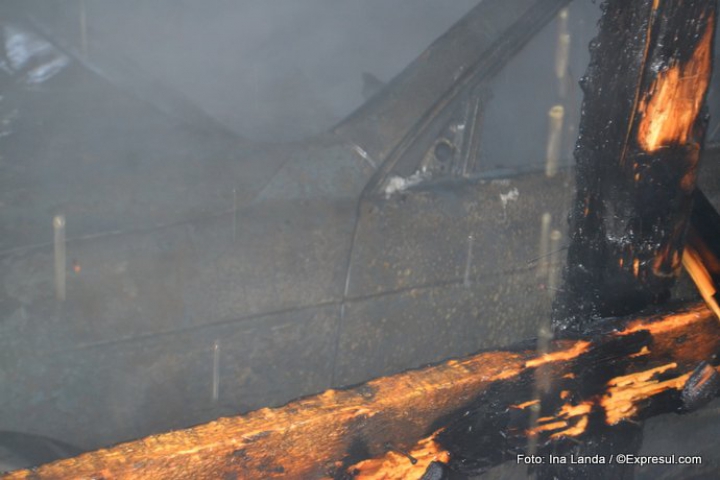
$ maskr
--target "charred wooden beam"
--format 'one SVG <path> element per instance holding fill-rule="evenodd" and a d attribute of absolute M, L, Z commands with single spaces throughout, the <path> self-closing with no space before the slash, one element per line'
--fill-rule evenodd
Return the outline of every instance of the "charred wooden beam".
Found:
<path fill-rule="evenodd" d="M 666 302 L 684 260 L 696 280 L 702 277 L 703 267 L 692 251 L 683 254 L 707 118 L 702 112 L 712 70 L 712 50 L 716 19 L 716 2 L 704 0 L 606 0 L 599 33 L 591 44 L 591 64 L 581 83 L 585 96 L 576 153 L 576 199 L 570 214 L 570 241 L 564 287 L 554 303 L 553 324 L 556 329 L 583 329 L 583 323 L 599 317 L 634 314 L 649 305 Z M 600 425 L 594 431 L 595 437 L 583 445 L 569 445 L 564 452 L 580 455 L 609 454 L 614 451 L 633 452 L 641 446 L 642 426 L 638 424 L 620 431 Z M 557 465 L 542 465 L 539 478 L 590 478 L 596 475 L 617 478 L 633 478 L 632 466 L 610 465 L 603 469 Z M 707 298 L 712 288 L 706 284 L 703 297 Z"/>
<path fill-rule="evenodd" d="M 710 53 L 715 20 L 714 1 L 610 0 L 607 5 L 586 85 L 585 113 L 578 150 L 578 202 L 571 218 L 573 241 L 569 253 L 568 286 L 560 303 L 559 327 L 583 323 L 584 337 L 556 339 L 542 355 L 528 345 L 479 355 L 369 382 L 349 390 L 332 390 L 274 409 L 264 409 L 242 416 L 124 444 L 3 477 L 7 479 L 234 478 L 439 478 L 449 472 L 476 473 L 524 451 L 527 439 L 564 443 L 608 427 L 622 429 L 649 415 L 695 408 L 718 392 L 718 366 L 711 363 L 720 349 L 720 324 L 704 303 L 642 318 L 596 322 L 590 328 L 584 320 L 634 311 L 663 299 L 679 269 L 704 126 L 701 110 L 710 74 Z M 540 371 L 549 382 L 538 399 L 534 385 Z"/>
<path fill-rule="evenodd" d="M 522 345 L 506 350 L 488 352 L 376 380 L 345 390 L 332 390 L 273 409 L 263 409 L 239 417 L 222 419 L 194 428 L 158 435 L 1 477 L 5 480 L 34 479 L 149 479 L 172 478 L 205 479 L 228 478 L 420 478 L 428 471 L 479 472 L 522 451 L 529 436 L 542 442 L 581 438 L 597 424 L 621 426 L 648 415 L 683 409 L 683 390 L 699 364 L 720 351 L 720 324 L 704 303 L 644 317 L 600 322 L 583 338 L 553 340 L 546 354 L 538 354 L 533 345 Z M 539 403 L 533 396 L 536 373 L 542 369 L 549 380 L 549 388 Z M 530 412 L 539 406 L 540 422 L 532 429 L 530 425 Z"/>
<path fill-rule="evenodd" d="M 664 301 L 680 269 L 706 120 L 703 108 L 711 74 L 712 47 L 716 20 L 716 2 L 704 0 L 607 0 L 598 35 L 591 45 L 591 64 L 581 83 L 585 94 L 579 139 L 576 148 L 577 170 L 577 196 L 570 218 L 570 243 L 565 287 L 556 302 L 555 325 L 560 329 L 577 327 L 586 318 L 633 314 L 648 305 Z"/>

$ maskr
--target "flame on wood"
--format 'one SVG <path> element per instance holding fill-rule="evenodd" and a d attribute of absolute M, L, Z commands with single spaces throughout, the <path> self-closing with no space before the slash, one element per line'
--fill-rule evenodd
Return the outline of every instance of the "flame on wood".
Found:
<path fill-rule="evenodd" d="M 235 478 L 339 478 L 346 474 L 368 479 L 397 478 L 420 479 L 431 462 L 452 463 L 453 453 L 437 439 L 443 428 L 435 423 L 441 418 L 462 417 L 466 405 L 488 392 L 490 387 L 517 382 L 540 367 L 549 369 L 560 407 L 551 412 L 543 412 L 535 431 L 521 430 L 507 433 L 527 437 L 535 435 L 543 441 L 552 441 L 562 437 L 581 437 L 588 427 L 590 412 L 602 408 L 609 424 L 635 419 L 656 394 L 682 388 L 694 367 L 720 348 L 720 324 L 706 305 L 700 303 L 671 314 L 661 314 L 618 323 L 605 334 L 591 339 L 553 340 L 547 354 L 541 355 L 527 348 L 483 353 L 429 367 L 375 380 L 348 390 L 332 390 L 273 409 L 262 409 L 239 417 L 222 419 L 189 429 L 153 436 L 1 477 L 5 480 L 32 479 L 213 479 L 231 475 Z M 638 346 L 631 348 L 626 357 L 643 352 L 643 369 L 618 376 L 604 386 L 601 394 L 581 399 L 566 382 L 588 382 L 589 378 L 581 378 L 586 368 L 576 368 L 592 357 L 593 351 L 609 340 L 632 343 L 633 334 L 643 331 L 652 336 L 649 348 Z M 501 398 L 498 407 L 530 409 L 536 404 L 529 390 L 526 398 Z M 364 446 L 362 455 L 353 454 L 353 444 Z"/>
<path fill-rule="evenodd" d="M 694 126 L 703 103 L 710 79 L 712 55 L 712 41 L 714 29 L 714 19 L 710 17 L 702 39 L 697 46 L 691 59 L 685 63 L 673 63 L 664 71 L 659 73 L 649 92 L 640 105 L 641 119 L 638 132 L 638 140 L 641 147 L 648 153 L 653 153 L 666 146 L 687 144 L 691 140 Z"/>
<path fill-rule="evenodd" d="M 577 405 L 567 404 L 563 406 L 555 417 L 545 417 L 541 419 L 538 426 L 528 431 L 526 435 L 533 436 L 545 431 L 550 432 L 554 432 L 549 438 L 558 438 L 562 436 L 578 436 L 585 432 L 588 422 L 587 416 L 589 415 L 592 409 L 592 402 L 584 402 Z"/>
<path fill-rule="evenodd" d="M 577 341 L 570 347 L 564 350 L 544 354 L 525 363 L 525 368 L 535 368 L 550 362 L 567 361 L 572 360 L 588 350 L 591 344 L 587 341 Z"/>
<path fill-rule="evenodd" d="M 379 458 L 364 460 L 347 470 L 354 480 L 390 480 L 420 478 L 427 470 L 432 462 L 448 463 L 451 455 L 434 440 L 439 431 L 429 437 L 422 440 L 409 452 L 405 454 L 390 451 L 384 456 Z"/>
<path fill-rule="evenodd" d="M 672 390 L 680 392 L 692 374 L 692 369 L 681 369 L 676 361 L 614 378 L 607 383 L 604 393 L 594 398 L 573 402 L 570 393 L 564 390 L 559 392 L 559 397 L 566 402 L 553 415 L 540 418 L 537 426 L 524 432 L 529 437 L 546 434 L 548 440 L 556 440 L 565 437 L 580 437 L 585 433 L 590 422 L 590 416 L 599 407 L 604 412 L 606 425 L 615 425 L 624 421 L 632 421 L 648 401 L 661 393 Z M 615 334 L 625 336 L 644 330 L 658 337 L 668 336 L 676 339 L 698 322 L 707 321 L 712 314 L 705 305 L 699 304 L 682 313 L 673 315 L 668 315 L 659 321 L 650 321 L 643 319 L 629 323 L 627 328 Z M 406 458 L 403 477 L 387 477 L 379 476 L 359 478 L 397 478 L 420 479 L 426 469 L 410 465 Z M 362 462 L 349 468 L 348 472 L 352 474 L 364 475 L 369 465 L 375 466 L 390 461 L 389 454 L 372 462 Z M 562 350 L 571 359 L 571 353 L 588 352 L 588 345 L 584 342 L 580 341 Z M 538 400 L 528 400 L 510 407 L 517 409 L 530 409 L 537 406 Z M 433 435 L 420 441 L 412 451 L 418 450 L 436 436 Z M 691 359 L 681 352 L 679 361 L 686 362 Z M 652 354 L 646 346 L 640 351 L 644 354 Z M 555 360 L 562 361 L 564 356 L 555 356 Z M 530 363 L 537 365 L 536 361 L 526 362 L 527 367 Z M 659 379 L 664 373 L 669 378 Z M 711 348 L 717 348 L 716 344 Z"/>
<path fill-rule="evenodd" d="M 696 322 L 707 315 L 708 310 L 706 305 L 702 304 L 698 304 L 693 307 L 688 309 L 684 312 L 675 314 L 668 317 L 667 321 L 654 323 L 647 323 L 642 320 L 631 322 L 628 327 L 617 333 L 617 335 L 627 335 L 644 330 L 649 332 L 654 336 L 663 334 L 680 329 L 681 330 Z"/>

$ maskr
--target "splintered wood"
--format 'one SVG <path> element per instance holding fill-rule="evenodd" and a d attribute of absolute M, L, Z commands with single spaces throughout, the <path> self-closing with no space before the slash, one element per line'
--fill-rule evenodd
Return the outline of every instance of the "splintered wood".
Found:
<path fill-rule="evenodd" d="M 681 407 L 680 391 L 697 365 L 720 348 L 720 323 L 703 303 L 662 314 L 604 323 L 598 333 L 583 339 L 554 340 L 544 355 L 525 347 L 489 352 L 375 380 L 347 390 L 332 390 L 273 409 L 263 409 L 239 417 L 223 419 L 193 428 L 158 435 L 1 477 L 5 480 L 34 479 L 125 479 L 310 478 L 419 479 L 433 464 L 461 470 L 470 444 L 484 451 L 483 469 L 502 460 L 510 450 L 522 448 L 530 435 L 543 442 L 564 437 L 579 437 L 599 418 L 608 425 L 641 418 L 645 415 L 675 410 Z M 539 425 L 530 431 L 529 413 L 536 403 L 533 398 L 534 371 L 539 367 L 549 368 L 550 390 L 542 397 Z M 496 438 L 486 435 L 490 430 L 503 434 Z"/>
<path fill-rule="evenodd" d="M 653 153 L 662 148 L 674 145 L 684 145 L 694 140 L 693 132 L 709 85 L 712 57 L 713 36 L 715 28 L 714 20 L 711 16 L 707 22 L 704 31 L 689 60 L 683 62 L 676 58 L 671 58 L 670 62 L 661 70 L 640 102 L 638 111 L 641 115 L 638 131 L 638 142 L 646 152 Z M 692 190 L 695 182 L 688 182 L 687 187 Z"/>

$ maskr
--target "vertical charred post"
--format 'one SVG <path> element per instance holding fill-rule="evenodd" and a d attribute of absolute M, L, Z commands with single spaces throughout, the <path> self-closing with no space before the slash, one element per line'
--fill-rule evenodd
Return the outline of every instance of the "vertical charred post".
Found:
<path fill-rule="evenodd" d="M 633 314 L 646 306 L 665 301 L 681 268 L 683 249 L 691 212 L 700 152 L 703 143 L 707 121 L 704 105 L 711 74 L 713 41 L 717 11 L 717 0 L 605 0 L 598 35 L 590 45 L 591 61 L 581 85 L 584 95 L 579 138 L 575 148 L 577 184 L 576 198 L 570 214 L 570 241 L 564 285 L 553 306 L 553 325 L 556 331 L 581 329 L 594 318 Z M 637 451 L 641 443 L 643 426 L 626 423 L 612 428 L 598 427 L 581 444 L 568 447 L 571 455 L 609 455 L 613 453 Z M 609 464 L 603 467 L 569 466 L 541 466 L 538 478 L 633 478 L 633 467 Z"/>
<path fill-rule="evenodd" d="M 577 164 L 577 195 L 570 217 L 570 242 L 564 288 L 554 304 L 554 327 L 559 330 L 581 328 L 582 319 L 630 314 L 648 305 L 665 301 L 680 269 L 684 240 L 690 214 L 700 151 L 705 133 L 706 115 L 703 108 L 711 74 L 712 49 L 717 7 L 715 0 L 608 0 L 604 5 L 599 34 L 591 44 L 591 63 L 581 85 L 585 94 L 579 136 L 575 153 Z"/>

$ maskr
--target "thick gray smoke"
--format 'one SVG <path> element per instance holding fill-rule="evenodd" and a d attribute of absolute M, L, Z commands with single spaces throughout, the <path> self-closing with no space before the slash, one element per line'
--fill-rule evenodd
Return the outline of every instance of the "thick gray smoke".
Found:
<path fill-rule="evenodd" d="M 477 0 L 442 2 L 427 0 L 357 0 L 338 2 L 330 0 L 274 1 L 251 0 L 240 2 L 221 0 L 190 1 L 160 0 L 151 2 L 134 0 L 122 1 L 66 1 L 67 7 L 53 13 L 47 8 L 37 8 L 34 15 L 54 24 L 67 40 L 81 50 L 85 41 L 92 61 L 96 43 L 110 50 L 105 54 L 128 58 L 140 68 L 180 92 L 233 130 L 248 138 L 269 141 L 288 141 L 321 132 L 340 120 L 363 102 L 363 74 L 368 73 L 383 81 L 390 80 L 475 4 Z M 86 37 L 81 39 L 82 15 L 85 15 Z"/>

